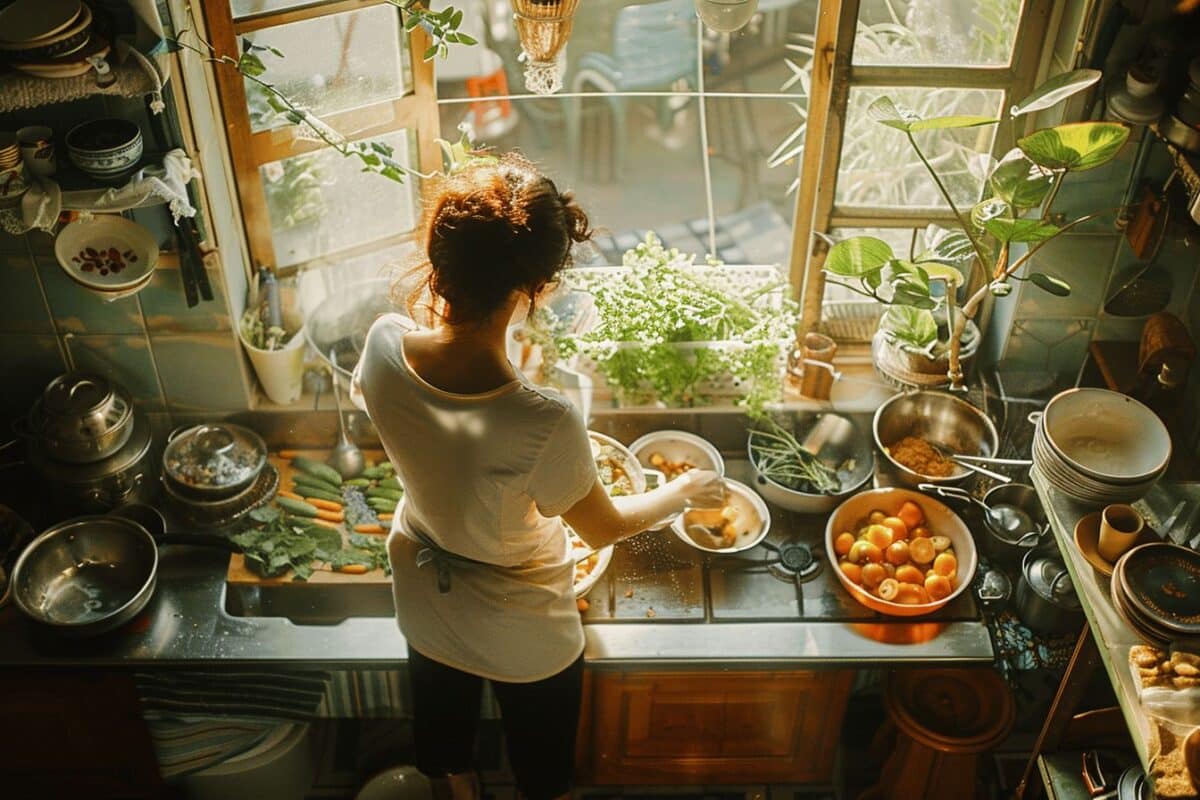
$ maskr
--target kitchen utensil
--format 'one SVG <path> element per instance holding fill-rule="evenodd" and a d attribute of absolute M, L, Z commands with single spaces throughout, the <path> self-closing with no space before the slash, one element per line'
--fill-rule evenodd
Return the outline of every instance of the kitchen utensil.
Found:
<path fill-rule="evenodd" d="M 993 487 L 981 500 L 961 488 L 931 484 L 920 484 L 918 488 L 922 491 L 932 492 L 944 498 L 970 502 L 981 509 L 988 536 L 985 541 L 985 554 L 1002 565 L 1017 565 L 1028 550 L 1036 545 L 1042 535 L 1038 528 L 1045 524 L 1045 516 L 1034 488 L 1025 484 L 1010 483 Z"/>
<path fill-rule="evenodd" d="M 267 464 L 252 484 L 244 490 L 230 497 L 213 500 L 204 500 L 182 495 L 166 475 L 162 476 L 162 484 L 176 516 L 184 523 L 201 528 L 222 528 L 235 522 L 253 510 L 271 501 L 276 495 L 280 481 L 279 473 L 273 465 Z"/>
<path fill-rule="evenodd" d="M 338 420 L 339 432 L 339 440 L 326 462 L 332 467 L 345 479 L 353 478 L 363 471 L 365 460 L 362 450 L 351 442 L 346 431 L 340 403 L 340 393 L 335 369 L 332 388 Z M 330 360 L 332 364 L 336 354 L 331 348 L 330 353 Z"/>
<path fill-rule="evenodd" d="M 1021 459 L 999 458 L 980 456 L 971 456 L 954 453 L 944 446 L 935 444 L 934 447 L 944 454 L 952 457 L 965 465 L 977 464 L 1003 466 L 1016 466 L 1027 467 L 1032 465 L 1032 459 Z"/>
<path fill-rule="evenodd" d="M 169 437 L 163 456 L 163 472 L 181 491 L 201 499 L 228 498 L 252 483 L 266 465 L 267 448 L 260 436 L 249 428 L 227 423 L 198 425 L 173 431 Z"/>
<path fill-rule="evenodd" d="M 810 331 L 804 336 L 802 351 L 802 363 L 806 365 L 810 361 L 816 361 L 831 365 L 838 346 L 831 337 Z M 834 378 L 832 371 L 828 369 L 810 369 L 805 368 L 802 373 L 800 393 L 804 396 L 820 400 L 829 400 Z"/>
<path fill-rule="evenodd" d="M 1056 545 L 1052 542 L 1030 550 L 1022 559 L 1022 570 L 1016 593 L 1018 615 L 1022 622 L 1033 631 L 1046 634 L 1063 634 L 1078 630 L 1083 623 L 1083 613 L 1071 579 Z"/>
<path fill-rule="evenodd" d="M 915 487 L 921 483 L 958 484 L 973 473 L 964 467 L 949 476 L 930 476 L 915 472 L 896 461 L 887 448 L 907 436 L 915 436 L 962 454 L 992 456 L 997 452 L 999 439 L 995 426 L 985 414 L 970 403 L 946 393 L 931 391 L 918 391 L 893 396 L 879 407 L 873 419 L 874 441 L 898 479 L 906 485 Z"/>
<path fill-rule="evenodd" d="M 16 135 L 20 148 L 22 160 L 28 173 L 33 176 L 44 177 L 53 175 L 56 170 L 56 163 L 52 129 L 45 126 L 27 126 L 18 130 Z"/>
<path fill-rule="evenodd" d="M 1097 511 L 1083 516 L 1077 523 L 1074 530 L 1074 542 L 1083 556 L 1096 571 L 1105 576 L 1112 576 L 1115 562 L 1105 560 L 1100 554 L 1097 548 L 1099 540 L 1101 520 L 1101 513 Z M 1135 546 L 1160 541 L 1153 531 L 1145 525 L 1135 542 Z"/>
<path fill-rule="evenodd" d="M 630 444 L 629 450 L 642 466 L 648 477 L 655 477 L 661 484 L 666 478 L 656 465 L 685 463 L 695 468 L 711 470 L 723 476 L 725 468 L 720 452 L 708 441 L 692 433 L 676 430 L 660 430 L 643 435 Z M 654 530 L 660 530 L 669 526 L 676 517 L 672 517 Z"/>
<path fill-rule="evenodd" d="M 1004 571 L 997 569 L 990 569 L 983 576 L 976 593 L 978 599 L 985 609 L 996 610 L 1004 607 L 1012 596 L 1012 583 Z"/>
<path fill-rule="evenodd" d="M 1126 504 L 1111 504 L 1102 510 L 1097 549 L 1098 553 L 1106 562 L 1115 563 L 1124 552 L 1133 547 L 1144 526 L 1144 521 L 1140 514 L 1131 506 Z"/>
<path fill-rule="evenodd" d="M 882 488 L 861 492 L 843 502 L 830 516 L 826 525 L 824 547 L 830 566 L 840 582 L 853 597 L 868 608 L 890 616 L 918 616 L 932 612 L 952 602 L 971 585 L 978 563 L 976 546 L 970 530 L 958 515 L 947 506 L 923 494 L 905 488 Z M 948 537 L 957 556 L 958 567 L 953 591 L 945 598 L 925 604 L 911 605 L 889 602 L 874 596 L 848 578 L 839 567 L 834 542 L 840 532 L 857 530 L 873 510 L 895 513 L 905 501 L 912 501 L 920 507 L 926 520 L 926 525 L 932 533 Z"/>
<path fill-rule="evenodd" d="M 793 430 L 800 440 L 801 448 L 812 453 L 821 461 L 836 469 L 840 487 L 833 495 L 799 491 L 780 484 L 759 471 L 753 444 L 754 432 L 748 433 L 747 448 L 750 462 L 755 474 L 755 488 L 768 501 L 784 509 L 804 513 L 822 513 L 830 511 L 843 501 L 862 489 L 874 475 L 875 457 L 868 440 L 857 424 L 848 417 L 832 412 L 799 412 L 794 417 Z"/>
<path fill-rule="evenodd" d="M 1007 476 L 988 469 L 974 462 L 967 461 L 962 459 L 956 454 L 943 446 L 934 444 L 934 448 L 949 458 L 957 464 L 971 471 L 984 476 L 1001 483 L 1009 483 L 1012 479 Z"/>
<path fill-rule="evenodd" d="M 104 511 L 124 503 L 149 500 L 155 489 L 155 467 L 150 423 L 145 416 L 134 410 L 129 438 L 118 451 L 102 459 L 85 463 L 73 463 L 54 458 L 43 449 L 38 441 L 30 442 L 29 459 L 34 469 L 48 485 L 48 490 L 64 507 L 85 512 Z"/>
<path fill-rule="evenodd" d="M 1030 470 L 1041 475 L 1056 489 L 1080 504 L 1098 508 L 1114 503 L 1130 503 L 1142 498 L 1157 480 L 1157 476 L 1143 483 L 1127 485 L 1112 485 L 1093 480 L 1061 464 L 1044 441 L 1040 431 L 1035 436 L 1033 447 L 1035 466 Z"/>
<path fill-rule="evenodd" d="M 93 177 L 102 180 L 113 180 L 123 176 L 134 168 L 142 157 L 144 145 L 142 134 L 138 125 L 128 120 L 117 118 L 102 118 L 88 121 L 76 126 L 67 133 L 65 140 L 68 157 L 80 170 Z"/>
<path fill-rule="evenodd" d="M 67 225 L 59 232 L 54 244 L 56 260 L 70 279 L 86 288 L 103 293 L 143 288 L 151 279 L 158 259 L 159 249 L 157 239 L 149 229 L 128 219 L 110 214 L 98 214 L 86 219 L 80 219 Z"/>
<path fill-rule="evenodd" d="M 1121 573 L 1121 585 L 1128 608 L 1160 630 L 1172 632 L 1167 638 L 1200 637 L 1200 556 L 1188 549 L 1160 542 L 1136 547 L 1121 558 L 1114 570 Z"/>
<path fill-rule="evenodd" d="M 703 552 L 714 554 L 729 554 L 741 552 L 757 546 L 767 535 L 770 529 L 770 512 L 761 497 L 746 485 L 729 478 L 723 478 L 727 504 L 738 512 L 732 522 L 738 528 L 738 535 L 732 545 L 726 547 L 703 526 L 689 523 L 692 514 L 704 510 L 692 509 L 686 511 L 672 523 L 671 527 L 676 536 L 690 546 Z"/>
<path fill-rule="evenodd" d="M 264 350 L 254 346 L 241 337 L 242 345 L 250 359 L 263 391 L 271 401 L 283 406 L 290 406 L 299 400 L 302 392 L 306 339 L 298 330 L 279 350 Z"/>
<path fill-rule="evenodd" d="M 104 459 L 120 450 L 128 441 L 133 429 L 133 407 L 128 392 L 99 374 L 71 372 L 53 379 L 35 403 L 27 419 L 27 430 L 17 426 L 20 432 L 36 440 L 39 446 L 49 457 L 73 463 L 87 463 Z"/>

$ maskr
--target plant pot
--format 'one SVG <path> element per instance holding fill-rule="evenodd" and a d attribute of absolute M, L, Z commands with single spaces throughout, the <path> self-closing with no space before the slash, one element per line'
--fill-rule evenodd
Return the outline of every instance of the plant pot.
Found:
<path fill-rule="evenodd" d="M 881 328 L 875 334 L 872 340 L 872 360 L 877 372 L 886 380 L 902 388 L 939 388 L 949 384 L 949 353 L 947 348 L 932 356 L 911 352 L 891 340 Z M 973 321 L 968 321 L 964 334 L 959 358 L 964 374 L 969 373 L 982 339 L 979 329 Z"/>
<path fill-rule="evenodd" d="M 297 402 L 301 397 L 304 367 L 305 338 L 302 330 L 296 332 L 281 350 L 265 350 L 252 346 L 242 338 L 242 343 L 251 361 L 260 384 L 268 398 L 273 402 L 280 405 L 291 405 Z"/>

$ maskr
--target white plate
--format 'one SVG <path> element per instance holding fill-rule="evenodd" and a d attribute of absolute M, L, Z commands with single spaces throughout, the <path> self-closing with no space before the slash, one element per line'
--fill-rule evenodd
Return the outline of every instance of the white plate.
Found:
<path fill-rule="evenodd" d="M 0 12 L 0 37 L 8 42 L 19 43 L 49 37 L 71 25 L 80 14 L 82 7 L 81 0 L 18 0 Z"/>
<path fill-rule="evenodd" d="M 143 283 L 157 264 L 158 246 L 155 236 L 145 227 L 119 216 L 111 215 L 97 215 L 89 220 L 80 220 L 66 226 L 55 239 L 55 255 L 60 265 L 71 279 L 85 287 L 101 291 L 120 291 L 136 287 Z M 106 255 L 115 250 L 119 259 L 114 261 Z M 111 269 L 115 263 L 119 269 Z"/>

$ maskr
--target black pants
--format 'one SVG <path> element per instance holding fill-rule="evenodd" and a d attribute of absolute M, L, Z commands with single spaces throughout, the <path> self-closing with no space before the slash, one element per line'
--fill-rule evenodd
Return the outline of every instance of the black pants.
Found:
<path fill-rule="evenodd" d="M 499 704 L 510 761 L 520 791 L 530 800 L 548 800 L 570 791 L 576 736 L 582 697 L 583 655 L 571 665 L 549 678 L 530 683 L 490 682 Z M 409 646 L 409 671 L 414 707 L 414 732 L 418 770 L 431 777 L 473 771 L 474 744 L 479 720 L 483 678 L 453 668 L 422 655 Z"/>

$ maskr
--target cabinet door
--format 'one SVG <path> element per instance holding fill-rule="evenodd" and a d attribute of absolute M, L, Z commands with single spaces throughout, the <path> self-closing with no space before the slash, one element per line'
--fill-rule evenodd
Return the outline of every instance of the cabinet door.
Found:
<path fill-rule="evenodd" d="M 845 671 L 814 672 L 598 673 L 593 677 L 592 718 L 593 774 L 587 777 L 598 783 L 746 782 L 767 780 L 813 782 L 829 780 L 852 673 Z"/>

